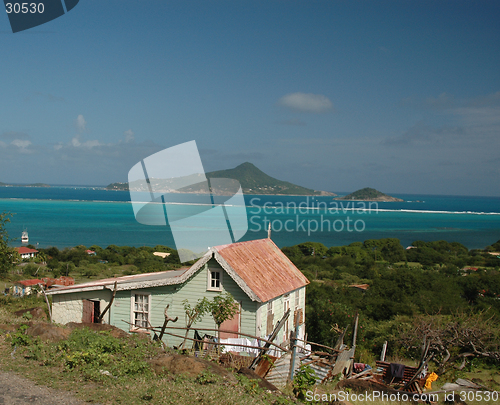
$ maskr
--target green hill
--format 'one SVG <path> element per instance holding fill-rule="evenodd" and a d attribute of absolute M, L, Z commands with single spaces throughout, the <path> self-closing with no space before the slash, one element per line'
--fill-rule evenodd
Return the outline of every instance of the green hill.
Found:
<path fill-rule="evenodd" d="M 363 188 L 352 193 L 346 196 L 335 198 L 337 200 L 346 200 L 369 201 L 375 201 L 396 202 L 400 202 L 404 200 L 387 195 L 375 189 L 371 188 Z"/>
<path fill-rule="evenodd" d="M 239 181 L 245 194 L 263 194 L 296 195 L 334 195 L 336 194 L 307 188 L 288 182 L 279 180 L 272 177 L 263 172 L 251 163 L 245 162 L 235 168 L 210 172 L 206 174 L 209 179 L 214 178 L 230 178 Z"/>
<path fill-rule="evenodd" d="M 118 183 L 112 183 L 107 186 L 106 187 L 107 190 L 120 190 L 127 191 L 129 190 L 129 186 L 128 183 L 122 183 L 116 182 Z"/>

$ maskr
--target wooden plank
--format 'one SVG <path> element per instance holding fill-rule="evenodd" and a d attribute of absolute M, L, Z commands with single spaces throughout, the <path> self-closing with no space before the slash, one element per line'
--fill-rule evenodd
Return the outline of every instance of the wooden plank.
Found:
<path fill-rule="evenodd" d="M 354 354 L 354 348 L 349 349 L 351 350 L 346 350 L 342 352 L 338 355 L 337 360 L 333 369 L 332 374 L 334 376 L 344 371 L 347 368 L 351 369 L 350 368 L 352 361 L 352 359 L 351 359 Z"/>

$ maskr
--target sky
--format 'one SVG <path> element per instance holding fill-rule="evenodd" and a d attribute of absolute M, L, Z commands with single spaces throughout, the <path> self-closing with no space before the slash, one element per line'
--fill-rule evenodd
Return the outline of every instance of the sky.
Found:
<path fill-rule="evenodd" d="M 232 168 L 248 160 L 270 176 L 319 190 L 349 192 L 369 186 L 387 193 L 500 196 L 500 1 L 399 0 L 395 1 L 248 0 L 81 0 L 73 10 L 51 22 L 13 34 L 6 13 L 0 16 L 0 77 L 0 182 L 99 185 L 127 181 L 128 171 L 142 159 L 164 149 L 195 139 L 205 171 Z"/>

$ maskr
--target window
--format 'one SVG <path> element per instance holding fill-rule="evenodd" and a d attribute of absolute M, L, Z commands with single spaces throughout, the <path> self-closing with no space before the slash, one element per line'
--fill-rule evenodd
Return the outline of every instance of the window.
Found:
<path fill-rule="evenodd" d="M 287 294 L 283 296 L 284 302 L 284 313 L 286 313 L 290 308 L 290 294 Z"/>
<path fill-rule="evenodd" d="M 216 270 L 208 269 L 208 281 L 207 290 L 218 291 L 222 291 L 222 271 L 218 270 Z"/>
<path fill-rule="evenodd" d="M 290 294 L 287 294 L 283 296 L 284 304 L 284 315 L 290 308 Z M 286 341 L 289 337 L 289 326 L 290 316 L 285 323 L 284 329 L 284 333 L 283 340 Z"/>
<path fill-rule="evenodd" d="M 297 309 L 299 307 L 300 303 L 300 293 L 298 289 L 295 293 L 295 309 Z"/>
<path fill-rule="evenodd" d="M 274 321 L 273 306 L 273 302 L 271 301 L 267 303 L 267 314 L 266 331 L 266 335 L 270 335 L 273 331 L 274 327 L 273 323 Z"/>
<path fill-rule="evenodd" d="M 150 326 L 149 322 L 150 316 L 150 298 L 151 298 L 150 294 L 146 294 L 132 293 L 132 317 L 133 329 L 141 329 L 146 328 Z"/>

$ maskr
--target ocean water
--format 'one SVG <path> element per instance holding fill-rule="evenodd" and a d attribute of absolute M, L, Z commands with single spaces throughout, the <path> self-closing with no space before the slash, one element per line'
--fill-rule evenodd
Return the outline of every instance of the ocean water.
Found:
<path fill-rule="evenodd" d="M 500 239 L 500 198 L 494 197 L 441 196 L 423 195 L 396 195 L 405 202 L 379 203 L 336 201 L 329 197 L 279 196 L 261 196 L 245 195 L 246 208 L 248 219 L 248 231 L 241 240 L 266 238 L 269 222 L 272 226 L 271 237 L 279 247 L 288 246 L 307 241 L 321 242 L 327 246 L 338 246 L 368 239 L 391 237 L 398 238 L 405 247 L 416 240 L 443 240 L 460 242 L 469 248 L 484 248 Z M 110 245 L 153 246 L 160 244 L 176 247 L 170 230 L 167 226 L 151 226 L 139 224 L 135 219 L 128 192 L 110 191 L 96 187 L 59 187 L 41 188 L 19 187 L 0 187 L 0 212 L 7 211 L 15 214 L 7 226 L 11 238 L 19 238 L 10 244 L 19 247 L 21 232 L 25 228 L 29 231 L 30 243 L 41 247 L 56 246 L 60 248 L 78 245 L 98 245 L 104 247 Z M 198 208 L 190 204 L 181 207 L 187 215 Z M 180 195 L 170 195 L 169 201 L 178 201 Z M 196 203 L 197 196 L 190 195 L 192 202 Z M 199 229 L 193 228 L 192 233 L 203 228 L 201 223 Z"/>

